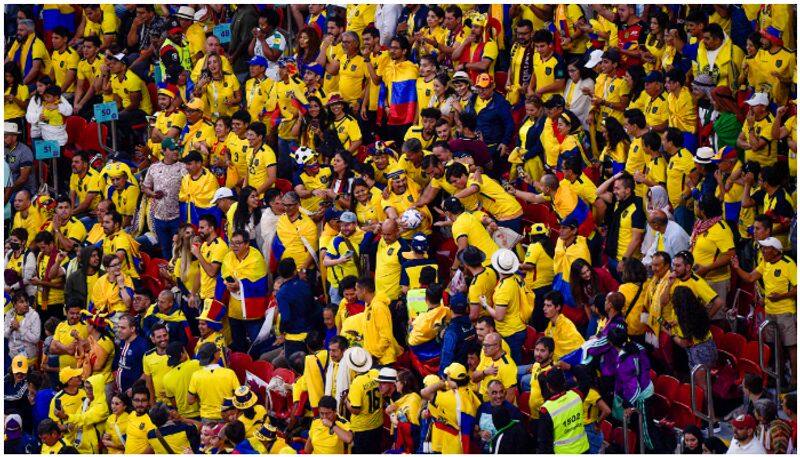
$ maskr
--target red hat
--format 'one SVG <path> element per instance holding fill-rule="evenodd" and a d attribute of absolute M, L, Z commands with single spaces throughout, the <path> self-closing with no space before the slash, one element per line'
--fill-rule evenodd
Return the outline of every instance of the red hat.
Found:
<path fill-rule="evenodd" d="M 721 160 L 735 159 L 738 158 L 738 154 L 736 149 L 730 146 L 726 146 L 721 149 L 720 154 L 721 152 Z"/>
<path fill-rule="evenodd" d="M 740 429 L 755 428 L 757 424 L 755 418 L 750 414 L 744 414 L 737 416 L 734 420 L 730 421 L 733 428 Z"/>

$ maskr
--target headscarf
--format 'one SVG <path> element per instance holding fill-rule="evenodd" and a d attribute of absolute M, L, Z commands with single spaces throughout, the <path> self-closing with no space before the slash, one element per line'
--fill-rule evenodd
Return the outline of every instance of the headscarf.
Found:
<path fill-rule="evenodd" d="M 671 221 L 673 218 L 671 211 L 667 190 L 663 186 L 657 185 L 650 188 L 650 193 L 649 202 L 652 207 L 651 210 L 660 210 L 664 212 Z"/>
<path fill-rule="evenodd" d="M 711 97 L 716 105 L 719 112 L 730 112 L 736 116 L 740 123 L 744 122 L 745 112 L 739 108 L 731 90 L 731 89 L 726 86 L 716 86 L 711 92 Z"/>

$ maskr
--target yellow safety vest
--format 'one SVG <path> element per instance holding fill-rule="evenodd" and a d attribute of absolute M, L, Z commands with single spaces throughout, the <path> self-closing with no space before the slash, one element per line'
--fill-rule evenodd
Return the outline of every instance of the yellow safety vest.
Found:
<path fill-rule="evenodd" d="M 578 394 L 573 391 L 569 391 L 554 400 L 548 400 L 543 406 L 550 416 L 553 423 L 554 454 L 580 454 L 585 452 L 590 448 L 584 426 L 582 400 Z"/>

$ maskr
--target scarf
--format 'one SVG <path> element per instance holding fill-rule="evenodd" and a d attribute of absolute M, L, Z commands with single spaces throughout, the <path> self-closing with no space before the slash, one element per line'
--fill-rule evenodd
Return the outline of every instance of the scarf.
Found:
<path fill-rule="evenodd" d="M 693 227 L 690 243 L 690 249 L 693 249 L 696 241 L 699 236 L 706 232 L 714 225 L 718 222 L 722 220 L 722 216 L 718 216 L 710 219 L 700 220 L 696 221 Z"/>

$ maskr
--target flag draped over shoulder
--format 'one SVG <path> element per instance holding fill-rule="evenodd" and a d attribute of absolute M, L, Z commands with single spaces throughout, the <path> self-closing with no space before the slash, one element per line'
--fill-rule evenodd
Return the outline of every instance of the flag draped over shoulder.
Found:
<path fill-rule="evenodd" d="M 239 259 L 232 251 L 226 256 L 222 264 L 221 272 L 217 279 L 215 291 L 215 299 L 224 303 L 224 298 L 228 295 L 228 316 L 237 319 L 259 319 L 264 317 L 267 304 L 267 271 L 265 262 L 259 251 L 250 246 L 247 254 L 243 259 Z M 232 277 L 238 284 L 240 290 L 236 293 L 229 293 L 224 281 L 228 277 Z"/>
<path fill-rule="evenodd" d="M 417 98 L 416 81 L 419 75 L 419 69 L 411 62 L 406 60 L 398 63 L 393 61 L 388 64 L 384 74 L 382 87 L 379 93 L 379 106 L 389 108 L 387 125 L 404 125 L 412 123 L 417 110 Z"/>

